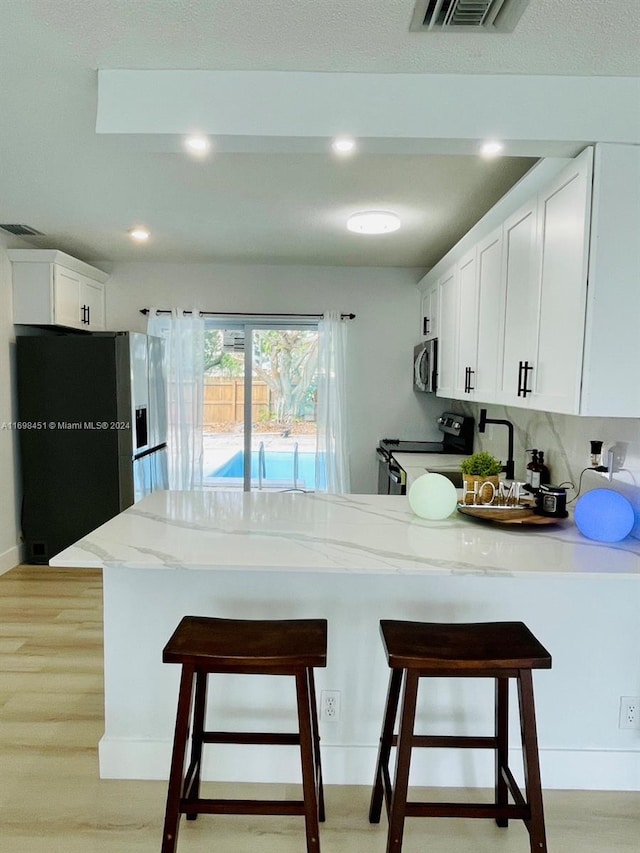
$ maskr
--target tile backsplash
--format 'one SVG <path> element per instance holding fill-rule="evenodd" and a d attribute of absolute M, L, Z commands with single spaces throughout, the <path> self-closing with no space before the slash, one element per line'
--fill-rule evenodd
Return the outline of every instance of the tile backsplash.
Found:
<path fill-rule="evenodd" d="M 472 404 L 452 401 L 451 409 L 474 417 L 477 425 L 482 407 L 486 408 L 488 417 L 508 420 L 514 425 L 514 453 L 516 478 L 524 482 L 526 466 L 531 457 L 526 449 L 533 448 L 544 451 L 545 463 L 550 471 L 551 483 L 555 485 L 573 484 L 568 493 L 569 500 L 575 497 L 579 486 L 581 494 L 593 488 L 612 488 L 627 496 L 634 508 L 636 521 L 632 535 L 640 539 L 640 420 L 634 419 L 579 417 L 493 405 Z M 478 433 L 476 428 L 475 447 L 479 450 L 487 450 L 504 462 L 507 456 L 508 429 L 501 425 L 488 425 L 485 434 Z M 591 466 L 590 444 L 591 440 L 602 440 L 604 448 L 615 445 L 616 467 L 611 483 L 605 476 L 587 469 Z"/>

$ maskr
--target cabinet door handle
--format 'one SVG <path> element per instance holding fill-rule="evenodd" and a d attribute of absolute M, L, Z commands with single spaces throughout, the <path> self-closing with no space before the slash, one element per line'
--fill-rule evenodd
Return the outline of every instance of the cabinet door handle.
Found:
<path fill-rule="evenodd" d="M 429 332 L 430 319 L 424 315 L 423 320 L 423 336 L 425 336 L 430 333 Z"/>
<path fill-rule="evenodd" d="M 531 364 L 530 366 L 528 361 L 525 361 L 523 368 L 523 383 L 522 396 L 525 397 L 529 394 L 532 393 L 532 389 L 528 387 L 528 375 L 530 371 L 532 372 L 534 368 Z"/>
<path fill-rule="evenodd" d="M 471 367 L 467 367 L 467 381 L 465 390 L 469 393 L 474 390 L 474 386 L 471 384 L 472 380 L 472 376 L 476 373 Z"/>
<path fill-rule="evenodd" d="M 518 371 L 518 378 L 517 395 L 518 397 L 522 396 L 522 382 L 523 366 L 524 366 L 522 361 L 520 361 Z"/>
<path fill-rule="evenodd" d="M 86 307 L 86 311 L 87 321 L 86 319 L 87 325 L 90 325 L 90 306 L 88 306 Z"/>
<path fill-rule="evenodd" d="M 532 389 L 528 387 L 528 375 L 530 371 L 533 371 L 533 366 L 527 361 L 519 361 L 518 385 L 517 396 L 526 398 L 527 394 L 532 393 Z"/>
<path fill-rule="evenodd" d="M 82 304 L 81 309 L 81 323 L 86 324 L 87 322 L 87 306 Z"/>

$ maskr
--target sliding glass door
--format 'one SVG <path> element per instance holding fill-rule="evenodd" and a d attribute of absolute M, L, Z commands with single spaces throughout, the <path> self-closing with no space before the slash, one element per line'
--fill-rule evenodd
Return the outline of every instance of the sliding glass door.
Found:
<path fill-rule="evenodd" d="M 204 484 L 204 488 L 257 490 L 315 489 L 317 373 L 318 336 L 317 324 L 263 323 L 222 323 L 208 320 L 205 336 L 204 419 Z"/>

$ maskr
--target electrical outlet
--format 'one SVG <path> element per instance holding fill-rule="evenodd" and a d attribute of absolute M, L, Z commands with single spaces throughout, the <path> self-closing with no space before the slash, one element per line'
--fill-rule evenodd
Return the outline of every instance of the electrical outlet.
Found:
<path fill-rule="evenodd" d="M 619 729 L 640 729 L 640 697 L 626 697 L 622 696 L 620 700 Z"/>
<path fill-rule="evenodd" d="M 340 691 L 326 690 L 322 690 L 321 693 L 321 714 L 320 712 L 321 719 L 328 721 L 338 721 L 340 718 Z"/>

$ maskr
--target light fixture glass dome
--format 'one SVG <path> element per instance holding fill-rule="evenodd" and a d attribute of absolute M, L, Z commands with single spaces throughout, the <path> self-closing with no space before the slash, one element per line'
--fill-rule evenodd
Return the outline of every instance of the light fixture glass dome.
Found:
<path fill-rule="evenodd" d="M 482 143 L 481 152 L 482 156 L 489 158 L 499 156 L 503 152 L 504 146 L 499 140 L 489 140 Z"/>
<path fill-rule="evenodd" d="M 356 146 L 355 139 L 344 136 L 335 138 L 332 143 L 332 148 L 335 153 L 344 155 L 354 153 Z"/>
<path fill-rule="evenodd" d="M 377 211 L 364 211 L 353 214 L 347 221 L 347 229 L 355 233 L 368 234 L 382 234 L 394 232 L 401 227 L 401 222 L 399 217 L 393 212 L 376 210 Z"/>
<path fill-rule="evenodd" d="M 149 239 L 150 233 L 147 229 L 141 226 L 136 226 L 129 231 L 129 234 L 132 239 L 138 242 L 143 242 Z"/>
<path fill-rule="evenodd" d="M 185 138 L 184 143 L 185 148 L 192 154 L 198 156 L 204 156 L 209 152 L 211 145 L 209 138 L 207 136 L 200 134 L 194 134 Z"/>

